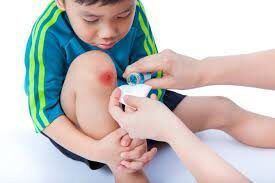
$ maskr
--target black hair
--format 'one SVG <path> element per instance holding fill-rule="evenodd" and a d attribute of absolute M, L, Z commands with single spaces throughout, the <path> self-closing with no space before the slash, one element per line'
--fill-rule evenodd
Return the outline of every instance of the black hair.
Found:
<path fill-rule="evenodd" d="M 119 2 L 120 1 L 122 0 L 75 0 L 75 2 L 79 3 L 79 4 L 88 6 L 93 4 L 100 3 L 101 3 L 102 6 L 110 4 L 114 4 Z"/>

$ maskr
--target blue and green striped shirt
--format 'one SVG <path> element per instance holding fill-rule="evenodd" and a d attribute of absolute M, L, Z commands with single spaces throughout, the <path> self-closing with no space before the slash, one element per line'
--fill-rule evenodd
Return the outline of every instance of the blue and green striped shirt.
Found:
<path fill-rule="evenodd" d="M 88 51 L 100 49 L 88 44 L 79 39 L 72 29 L 67 17 L 66 12 L 59 10 L 54 0 L 52 1 L 41 16 L 37 20 L 33 28 L 27 44 L 25 59 L 26 72 L 25 83 L 25 90 L 28 96 L 29 109 L 36 132 L 41 132 L 58 117 L 64 114 L 60 102 L 60 94 L 68 69 L 75 58 Z M 127 84 L 122 75 L 127 66 L 145 56 L 157 53 L 156 45 L 148 22 L 145 14 L 143 5 L 138 0 L 133 24 L 127 35 L 112 48 L 103 51 L 107 53 L 113 60 L 117 71 L 118 85 Z M 151 91 L 158 96 L 161 101 L 165 91 L 161 89 Z M 160 71 L 157 77 L 161 77 L 162 73 Z"/>

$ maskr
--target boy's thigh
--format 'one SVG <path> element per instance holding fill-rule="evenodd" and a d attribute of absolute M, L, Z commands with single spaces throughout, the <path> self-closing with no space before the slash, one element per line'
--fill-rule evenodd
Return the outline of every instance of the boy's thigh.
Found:
<path fill-rule="evenodd" d="M 65 80 L 63 86 L 61 94 L 61 104 L 64 111 L 67 117 L 79 128 L 88 135 L 95 138 L 101 138 L 112 131 L 116 129 L 118 126 L 113 120 L 108 112 L 109 97 L 111 93 L 116 86 L 116 73 L 115 68 L 111 60 L 108 56 L 101 53 L 95 54 L 92 52 L 80 57 L 75 60 L 69 69 Z M 113 76 L 113 80 L 107 85 L 105 80 L 104 83 L 100 83 L 99 79 L 102 79 L 98 76 L 105 72 L 109 75 L 103 79 L 109 79 Z M 110 76 L 111 72 L 112 76 Z"/>
<path fill-rule="evenodd" d="M 208 129 L 218 129 L 222 127 L 225 122 L 225 120 L 229 120 L 230 115 L 236 108 L 234 104 L 228 99 L 224 97 L 212 96 L 197 96 L 193 97 L 189 96 L 182 101 L 180 103 L 173 112 L 180 118 L 183 122 L 191 131 L 196 132 L 202 131 Z"/>
<path fill-rule="evenodd" d="M 76 127 L 92 138 L 100 139 L 117 128 L 117 125 L 109 116 L 107 105 L 109 97 L 106 98 L 116 86 L 116 79 L 113 80 L 112 83 L 108 82 L 109 77 L 104 77 L 105 81 L 104 86 L 100 85 L 96 80 L 101 73 L 97 71 L 106 71 L 111 72 L 115 75 L 116 71 L 109 57 L 103 53 L 95 52 L 90 52 L 79 56 L 72 63 L 68 71 L 61 91 L 60 100 L 63 110 L 67 116 Z M 96 169 L 101 168 L 104 164 L 97 162 L 90 161 L 71 152 L 50 139 L 54 146 L 62 152 L 66 156 L 74 160 L 84 162 L 92 169 Z M 82 120 L 82 123 L 79 121 Z"/>
<path fill-rule="evenodd" d="M 74 84 L 72 80 L 71 81 L 66 79 L 63 85 L 63 86 L 60 98 L 61 105 L 64 112 L 69 119 L 76 125 L 77 125 L 76 108 L 75 104 L 76 98 L 76 96 L 74 88 Z"/>

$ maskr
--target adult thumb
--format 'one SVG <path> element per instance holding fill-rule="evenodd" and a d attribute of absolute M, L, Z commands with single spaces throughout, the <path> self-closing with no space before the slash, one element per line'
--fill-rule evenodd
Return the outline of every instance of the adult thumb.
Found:
<path fill-rule="evenodd" d="M 140 108 L 145 101 L 143 101 L 147 99 L 143 97 L 138 97 L 127 95 L 125 96 L 123 97 L 125 98 L 123 98 L 125 102 L 128 106 L 130 106 L 136 109 Z"/>

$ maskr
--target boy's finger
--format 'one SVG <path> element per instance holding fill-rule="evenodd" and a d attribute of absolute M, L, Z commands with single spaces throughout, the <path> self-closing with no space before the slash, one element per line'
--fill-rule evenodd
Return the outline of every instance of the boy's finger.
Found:
<path fill-rule="evenodd" d="M 128 134 L 124 136 L 123 136 L 121 140 L 121 145 L 125 147 L 127 147 L 131 144 L 132 140 L 129 136 Z"/>
<path fill-rule="evenodd" d="M 119 128 L 113 132 L 111 133 L 118 138 L 122 138 L 123 136 L 127 134 L 127 131 L 123 130 L 125 129 Z"/>
<path fill-rule="evenodd" d="M 141 145 L 147 145 L 147 144 L 146 140 L 145 140 L 134 138 L 131 144 L 131 147 L 134 148 Z"/>
<path fill-rule="evenodd" d="M 120 164 L 124 166 L 129 169 L 135 170 L 139 170 L 143 169 L 144 165 L 144 163 L 139 161 L 130 161 L 132 162 L 126 161 L 125 160 L 120 163 Z"/>
<path fill-rule="evenodd" d="M 123 165 L 119 165 L 118 167 L 118 171 L 124 173 L 124 172 L 129 173 L 133 173 L 137 171 L 135 170 L 129 169 L 127 168 Z"/>
<path fill-rule="evenodd" d="M 137 161 L 140 161 L 144 163 L 145 164 L 146 164 L 152 160 L 156 154 L 157 152 L 157 148 L 153 147 L 155 148 L 153 148 L 149 151 L 143 154 L 141 158 L 137 159 Z"/>
<path fill-rule="evenodd" d="M 121 153 L 121 157 L 125 159 L 133 160 L 141 158 L 146 152 L 147 151 L 146 146 L 142 145 L 137 147 L 133 150 L 128 152 L 125 152 Z"/>

